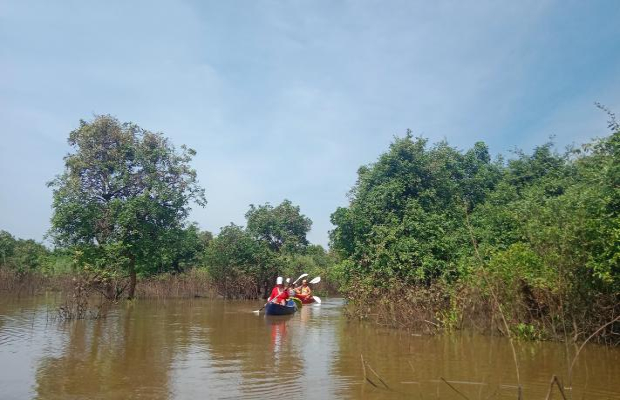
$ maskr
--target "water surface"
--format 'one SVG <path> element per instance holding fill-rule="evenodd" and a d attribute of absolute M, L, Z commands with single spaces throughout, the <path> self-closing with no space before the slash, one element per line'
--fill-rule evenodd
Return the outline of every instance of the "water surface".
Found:
<path fill-rule="evenodd" d="M 53 320 L 55 297 L 0 298 L 0 399 L 190 399 L 267 398 L 358 399 L 438 399 L 516 399 L 517 376 L 511 349 L 506 339 L 468 334 L 422 336 L 346 320 L 341 311 L 342 299 L 325 299 L 322 305 L 305 307 L 296 315 L 285 317 L 256 316 L 251 311 L 260 307 L 262 303 L 214 301 L 205 299 L 153 301 L 140 300 L 118 306 L 104 319 L 63 323 Z M 572 395 L 574 399 L 620 399 L 620 350 L 589 344 L 582 352 L 574 370 Z M 567 348 L 564 344 L 517 342 L 520 379 L 525 400 L 545 398 L 551 377 L 558 374 L 567 384 Z M 369 367 L 363 368 L 362 356 Z"/>

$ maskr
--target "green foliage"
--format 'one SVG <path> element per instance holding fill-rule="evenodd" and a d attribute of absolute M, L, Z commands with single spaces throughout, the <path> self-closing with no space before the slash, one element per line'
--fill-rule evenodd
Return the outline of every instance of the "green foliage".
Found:
<path fill-rule="evenodd" d="M 309 273 L 308 280 L 318 276 L 322 277 L 322 287 L 326 290 L 337 290 L 341 278 L 334 269 L 336 258 L 334 254 L 326 251 L 321 245 L 309 245 L 304 251 L 297 253 L 287 253 L 279 256 L 280 272 L 283 276 L 288 277 L 294 280 L 303 273 Z"/>
<path fill-rule="evenodd" d="M 150 274 L 171 272 L 176 273 L 184 272 L 193 267 L 204 264 L 204 254 L 206 249 L 213 237 L 210 232 L 201 232 L 195 224 L 191 224 L 186 229 L 173 229 L 160 233 L 164 236 L 161 241 L 167 243 L 160 251 L 160 257 L 157 263 L 148 265 L 146 271 Z"/>
<path fill-rule="evenodd" d="M 533 325 L 520 322 L 516 326 L 513 330 L 513 334 L 518 338 L 524 340 L 539 340 L 543 338 L 542 332 Z"/>
<path fill-rule="evenodd" d="M 246 230 L 239 226 L 232 224 L 222 228 L 219 234 L 212 240 L 207 248 L 205 259 L 211 277 L 216 281 L 230 280 L 234 282 L 242 276 L 249 278 L 258 285 L 277 273 L 277 268 L 274 264 L 274 255 L 266 244 L 253 238 Z"/>
<path fill-rule="evenodd" d="M 349 206 L 337 209 L 330 217 L 335 228 L 330 234 L 331 246 L 341 259 L 334 271 L 341 273 L 347 294 L 352 299 L 366 291 L 365 285 L 389 292 L 395 283 L 428 287 L 438 281 L 453 287 L 460 283 L 479 288 L 488 297 L 490 286 L 499 294 L 509 320 L 523 323 L 512 327 L 520 337 L 540 337 L 542 329 L 529 320 L 552 321 L 551 330 L 563 331 L 576 327 L 585 332 L 609 319 L 607 313 L 617 307 L 620 290 L 620 125 L 609 123 L 615 131 L 609 136 L 558 155 L 550 142 L 535 148 L 531 155 L 517 150 L 513 159 L 492 162 L 486 146 L 482 143 L 463 153 L 442 142 L 429 147 L 425 139 L 411 137 L 397 138 L 375 163 L 358 169 L 358 181 L 351 191 Z M 451 307 L 440 312 L 438 317 L 444 326 L 453 326 L 457 308 Z M 565 322 L 568 315 L 584 315 L 579 322 Z"/>
<path fill-rule="evenodd" d="M 154 265 L 161 269 L 162 264 L 173 265 L 181 256 L 176 248 L 191 232 L 186 230 L 185 221 L 190 210 L 189 202 L 193 200 L 200 205 L 206 204 L 203 189 L 197 184 L 196 172 L 188 165 L 196 152 L 182 145 L 179 153 L 161 133 L 150 132 L 130 123 L 121 123 L 110 115 L 96 116 L 92 122 L 81 121 L 79 128 L 70 133 L 69 142 L 74 151 L 65 157 L 65 171 L 48 184 L 54 188 L 52 227 L 50 232 L 57 245 L 63 247 L 72 247 L 79 251 L 80 261 L 102 268 L 117 268 L 132 275 L 134 283 L 136 273 L 149 274 L 155 272 Z"/>
<path fill-rule="evenodd" d="M 271 250 L 275 252 L 297 252 L 304 249 L 308 244 L 306 236 L 312 225 L 312 221 L 300 213 L 300 208 L 294 205 L 288 200 L 284 200 L 282 203 L 275 207 L 269 204 L 255 206 L 250 204 L 250 209 L 246 214 L 248 232 L 256 238 L 267 243 Z"/>
<path fill-rule="evenodd" d="M 311 220 L 300 213 L 300 208 L 285 200 L 275 208 L 269 204 L 257 206 L 252 205 L 246 214 L 247 229 L 233 224 L 222 229 L 219 235 L 211 241 L 206 251 L 205 262 L 210 274 L 220 288 L 220 293 L 228 297 L 236 297 L 242 285 L 250 285 L 256 288 L 255 293 L 265 292 L 273 283 L 278 275 L 295 278 L 303 272 L 316 276 L 321 275 L 325 277 L 334 262 L 334 257 L 326 252 L 321 246 L 309 245 L 306 235 L 311 226 Z M 252 297 L 250 293 L 243 297 Z M 230 294 L 230 290 L 237 291 Z"/>
<path fill-rule="evenodd" d="M 32 240 L 17 239 L 8 232 L 3 230 L 0 233 L 0 263 L 3 267 L 15 270 L 21 273 L 42 270 L 46 265 L 51 253 L 45 246 Z"/>
<path fill-rule="evenodd" d="M 357 182 L 350 194 L 351 202 L 348 208 L 339 208 L 332 216 L 332 222 L 336 227 L 330 234 L 331 244 L 340 257 L 351 262 L 342 264 L 346 270 L 345 276 L 349 278 L 371 274 L 382 282 L 394 278 L 409 282 L 422 282 L 427 284 L 440 277 L 450 278 L 456 269 L 458 259 L 463 251 L 470 252 L 466 247 L 468 239 L 464 226 L 465 212 L 484 202 L 488 194 L 497 184 L 501 177 L 500 165 L 491 162 L 487 147 L 482 143 L 477 143 L 473 149 L 463 154 L 442 142 L 428 149 L 426 139 L 413 138 L 409 132 L 405 138 L 396 138 L 387 153 L 381 155 L 376 163 L 359 169 Z"/>
<path fill-rule="evenodd" d="M 492 272 L 500 276 L 504 282 L 514 283 L 519 280 L 524 281 L 533 287 L 548 288 L 552 287 L 557 280 L 557 274 L 555 270 L 549 266 L 544 264 L 543 260 L 531 247 L 524 243 L 515 243 L 505 250 L 501 250 L 491 256 L 488 265 L 488 269 Z"/>

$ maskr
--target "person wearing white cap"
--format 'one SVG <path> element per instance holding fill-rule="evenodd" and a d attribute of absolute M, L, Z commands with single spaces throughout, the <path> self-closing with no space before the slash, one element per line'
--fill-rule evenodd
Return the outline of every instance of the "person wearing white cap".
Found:
<path fill-rule="evenodd" d="M 283 286 L 283 277 L 277 277 L 276 286 L 272 290 L 270 297 L 268 298 L 268 302 L 272 302 L 277 303 L 281 305 L 285 305 L 286 301 L 288 298 L 288 292 Z"/>

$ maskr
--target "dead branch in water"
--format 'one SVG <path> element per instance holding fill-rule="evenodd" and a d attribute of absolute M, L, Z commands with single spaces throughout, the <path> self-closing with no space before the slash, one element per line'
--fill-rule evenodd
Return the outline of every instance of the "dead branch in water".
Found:
<path fill-rule="evenodd" d="M 363 368 L 363 377 L 365 382 L 367 379 L 366 372 L 366 368 L 365 363 L 363 358 L 363 354 L 360 354 L 362 366 Z"/>
<path fill-rule="evenodd" d="M 608 322 L 600 327 L 585 340 L 581 345 L 574 356 L 568 371 L 569 386 L 572 390 L 572 373 L 574 365 L 580 353 L 586 344 L 594 337 L 608 326 L 620 320 L 620 316 L 617 317 Z"/>
<path fill-rule="evenodd" d="M 545 400 L 547 400 L 551 399 L 552 392 L 554 383 L 556 384 L 564 400 L 567 400 L 563 387 L 556 375 L 553 375 L 553 376 L 550 382 L 548 391 Z"/>
<path fill-rule="evenodd" d="M 448 385 L 448 386 L 462 397 L 467 400 L 469 400 L 470 399 L 466 396 L 452 385 L 446 380 L 442 377 L 440 377 L 441 380 Z"/>
<path fill-rule="evenodd" d="M 376 376 L 386 389 L 389 389 L 389 387 L 385 382 L 371 366 L 366 361 L 366 365 L 371 372 Z"/>

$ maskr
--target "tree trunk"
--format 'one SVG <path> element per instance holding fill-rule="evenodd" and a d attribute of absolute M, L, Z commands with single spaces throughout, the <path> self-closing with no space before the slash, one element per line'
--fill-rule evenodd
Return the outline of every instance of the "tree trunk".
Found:
<path fill-rule="evenodd" d="M 130 257 L 129 273 L 130 275 L 130 282 L 128 294 L 128 299 L 131 299 L 130 300 L 134 298 L 135 289 L 137 281 L 136 279 L 135 258 L 132 254 Z"/>

